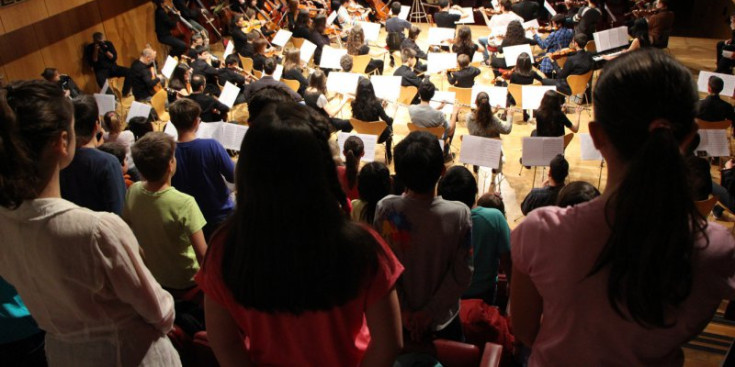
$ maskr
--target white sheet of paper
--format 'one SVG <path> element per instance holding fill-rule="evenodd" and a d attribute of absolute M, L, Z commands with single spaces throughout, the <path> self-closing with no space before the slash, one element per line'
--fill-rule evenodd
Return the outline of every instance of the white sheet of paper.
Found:
<path fill-rule="evenodd" d="M 523 109 L 537 109 L 540 105 L 542 99 L 547 90 L 556 90 L 556 86 L 545 86 L 523 85 L 522 88 L 522 102 L 520 103 Z"/>
<path fill-rule="evenodd" d="M 330 72 L 327 81 L 327 90 L 331 92 L 337 93 L 354 95 L 356 93 L 356 89 L 358 81 L 361 75 L 356 73 L 334 72 Z"/>
<path fill-rule="evenodd" d="M 398 16 L 400 19 L 407 20 L 410 13 L 410 9 L 411 7 L 407 5 L 402 5 L 401 8 L 401 10 Z"/>
<path fill-rule="evenodd" d="M 362 21 L 358 21 L 355 23 L 361 25 L 362 28 L 365 35 L 365 42 L 374 41 L 379 41 L 379 36 L 381 25 L 378 23 L 374 23 Z"/>
<path fill-rule="evenodd" d="M 722 56 L 728 58 L 732 59 L 733 57 L 734 52 L 733 51 L 723 50 L 722 52 Z"/>
<path fill-rule="evenodd" d="M 427 38 L 427 45 L 447 45 L 447 40 L 453 40 L 455 36 L 455 28 L 430 27 Z"/>
<path fill-rule="evenodd" d="M 462 142 L 459 159 L 459 161 L 463 163 L 476 165 L 495 169 L 499 168 L 502 149 L 502 144 L 501 140 L 468 135 L 464 135 Z"/>
<path fill-rule="evenodd" d="M 475 84 L 472 89 L 471 105 L 472 109 L 476 107 L 475 101 L 477 96 L 480 92 L 484 92 L 488 94 L 489 98 L 489 102 L 492 107 L 500 106 L 501 107 L 505 107 L 507 103 L 507 87 L 500 87 L 484 85 Z"/>
<path fill-rule="evenodd" d="M 461 18 L 460 20 L 455 22 L 455 24 L 473 24 L 475 23 L 473 13 L 473 8 L 471 7 L 462 7 L 463 10 L 465 14 L 470 14 L 466 16 Z M 458 11 L 454 10 L 451 10 L 448 12 L 457 14 L 461 15 L 463 14 Z"/>
<path fill-rule="evenodd" d="M 288 31 L 284 29 L 280 29 L 276 34 L 271 42 L 273 44 L 279 46 L 284 47 L 289 40 L 292 36 L 292 32 Z"/>
<path fill-rule="evenodd" d="M 215 138 L 222 144 L 224 148 L 231 150 L 240 151 L 241 145 L 246 133 L 247 133 L 249 127 L 247 126 L 231 123 L 222 123 L 220 132 Z"/>
<path fill-rule="evenodd" d="M 507 26 L 497 26 L 491 28 L 491 32 L 490 36 L 493 37 L 499 37 L 504 36 L 507 30 Z"/>
<path fill-rule="evenodd" d="M 284 65 L 280 64 L 278 66 L 277 64 L 275 71 L 274 69 L 273 78 L 276 80 L 280 81 L 281 78 L 283 73 L 283 66 Z"/>
<path fill-rule="evenodd" d="M 525 35 L 526 33 L 526 38 L 532 39 L 533 37 L 533 32 L 530 30 L 533 28 L 539 29 L 540 25 L 537 19 L 534 19 L 527 22 L 522 23 L 523 28 L 526 30 Z"/>
<path fill-rule="evenodd" d="M 308 40 L 304 40 L 304 41 L 300 49 L 300 56 L 301 60 L 307 63 L 311 60 L 317 47 L 316 45 Z"/>
<path fill-rule="evenodd" d="M 147 118 L 149 117 L 152 106 L 147 104 L 141 103 L 134 100 L 131 105 L 125 122 L 129 122 L 131 118 L 137 117 L 139 116 Z"/>
<path fill-rule="evenodd" d="M 196 133 L 197 138 L 206 139 L 216 139 L 221 132 L 220 131 L 223 122 L 203 122 L 199 124 L 198 129 Z"/>
<path fill-rule="evenodd" d="M 223 55 L 223 59 L 226 59 L 227 57 L 228 56 L 234 52 L 234 43 L 233 41 L 229 41 L 227 44 L 226 48 Z"/>
<path fill-rule="evenodd" d="M 427 55 L 427 73 L 434 73 L 458 67 L 457 66 L 457 57 L 456 53 L 439 53 L 429 52 Z"/>
<path fill-rule="evenodd" d="M 523 137 L 522 146 L 522 164 L 525 166 L 549 166 L 552 159 L 559 154 L 563 154 L 563 137 Z"/>
<path fill-rule="evenodd" d="M 471 63 L 479 62 L 483 62 L 484 60 L 483 53 L 481 52 L 475 52 L 471 61 Z"/>
<path fill-rule="evenodd" d="M 223 103 L 225 105 L 230 108 L 232 108 L 237 97 L 240 92 L 240 88 L 230 82 L 226 82 L 223 88 L 219 97 L 218 98 L 219 102 Z"/>
<path fill-rule="evenodd" d="M 491 0 L 491 4 L 492 4 L 494 9 L 498 9 L 499 7 L 499 0 Z"/>
<path fill-rule="evenodd" d="M 510 67 L 515 66 L 518 56 L 522 53 L 526 53 L 530 56 L 532 64 L 534 63 L 533 52 L 532 52 L 530 44 L 522 44 L 524 45 L 511 46 L 503 48 L 503 53 L 505 57 L 506 66 Z"/>
<path fill-rule="evenodd" d="M 706 71 L 700 71 L 697 84 L 698 86 L 698 91 L 704 93 L 708 93 L 708 84 L 710 76 L 718 76 L 723 80 L 724 84 L 723 90 L 720 95 L 722 95 L 731 97 L 735 95 L 735 76 L 727 74 L 717 73 Z"/>
<path fill-rule="evenodd" d="M 374 89 L 376 97 L 383 99 L 390 102 L 394 102 L 398 100 L 400 94 L 402 77 L 398 76 L 378 75 L 374 75 L 370 77 Z"/>
<path fill-rule="evenodd" d="M 544 4 L 544 6 L 549 13 L 552 17 L 556 15 L 557 13 L 556 11 L 551 4 L 547 1 L 545 1 Z"/>
<path fill-rule="evenodd" d="M 339 48 L 334 48 L 330 46 L 327 45 L 323 46 L 321 58 L 319 67 L 337 70 L 341 70 L 340 60 L 342 56 L 347 54 L 347 49 Z"/>
<path fill-rule="evenodd" d="M 106 79 L 105 82 L 102 87 L 99 93 L 100 94 L 106 94 L 108 89 L 109 89 L 109 79 Z"/>
<path fill-rule="evenodd" d="M 695 151 L 703 151 L 707 152 L 707 155 L 711 157 L 729 157 L 730 155 L 729 143 L 727 139 L 727 130 L 725 129 L 716 130 L 710 129 L 702 129 L 698 131 L 700 138 L 700 143 Z"/>
<path fill-rule="evenodd" d="M 351 133 L 339 132 L 337 136 L 340 154 L 340 157 L 344 160 L 345 158 L 343 154 L 344 146 L 345 141 L 351 136 L 358 136 L 362 140 L 364 147 L 364 155 L 361 159 L 362 162 L 373 162 L 375 157 L 375 152 L 377 141 L 378 136 L 374 135 L 367 135 L 363 134 Z"/>
<path fill-rule="evenodd" d="M 623 26 L 593 33 L 593 37 L 597 51 L 598 52 L 602 52 L 611 49 L 628 45 L 628 32 L 627 27 Z"/>
<path fill-rule="evenodd" d="M 581 160 L 586 161 L 599 161 L 603 160 L 603 158 L 600 151 L 596 149 L 589 133 L 581 133 L 576 135 L 580 136 L 581 152 Z"/>
<path fill-rule="evenodd" d="M 100 117 L 108 112 L 116 110 L 116 103 L 114 95 L 103 94 L 99 94 L 95 93 L 94 97 L 97 104 Z"/>
<path fill-rule="evenodd" d="M 327 17 L 326 21 L 326 25 L 328 26 L 332 24 L 337 17 L 337 13 L 336 11 L 332 11 L 328 17 Z"/>
<path fill-rule="evenodd" d="M 169 56 L 167 56 L 167 58 L 163 67 L 161 70 L 161 74 L 169 80 L 171 76 L 178 63 L 173 57 Z"/>
<path fill-rule="evenodd" d="M 437 108 L 441 105 L 442 101 L 447 103 L 441 111 L 446 115 L 451 116 L 453 109 L 453 103 L 455 102 L 456 96 L 455 92 L 441 91 L 436 91 L 435 94 L 430 103 L 431 107 Z"/>
<path fill-rule="evenodd" d="M 178 132 L 172 122 L 168 122 L 165 126 L 163 132 L 168 135 L 174 138 L 174 140 L 178 140 Z"/>

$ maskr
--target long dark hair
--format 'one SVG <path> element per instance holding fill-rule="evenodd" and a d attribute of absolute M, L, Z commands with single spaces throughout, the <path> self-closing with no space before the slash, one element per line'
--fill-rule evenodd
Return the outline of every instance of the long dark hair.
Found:
<path fill-rule="evenodd" d="M 360 171 L 358 178 L 358 191 L 361 200 L 366 202 L 362 216 L 367 223 L 372 223 L 374 219 L 375 211 L 378 202 L 390 193 L 391 185 L 390 172 L 385 164 L 378 162 L 372 162 L 365 165 Z"/>
<path fill-rule="evenodd" d="M 559 131 L 559 125 L 564 124 L 560 116 L 563 115 L 562 108 L 562 103 L 563 97 L 554 90 L 549 90 L 545 92 L 539 107 L 535 112 L 537 119 L 537 128 L 538 136 L 552 136 L 555 132 Z M 563 132 L 563 126 L 561 128 Z"/>
<path fill-rule="evenodd" d="M 369 119 L 365 116 L 374 116 L 376 108 L 380 103 L 375 95 L 373 85 L 369 79 L 361 77 L 358 82 L 355 98 L 351 103 L 352 112 L 354 117 L 361 120 Z"/>
<path fill-rule="evenodd" d="M 493 115 L 491 106 L 489 102 L 489 95 L 485 92 L 479 92 L 476 97 L 475 101 L 476 107 L 475 118 L 476 122 L 483 130 L 487 130 L 491 124 Z"/>
<path fill-rule="evenodd" d="M 349 189 L 355 187 L 357 179 L 360 158 L 364 153 L 364 142 L 357 136 L 350 136 L 345 140 L 343 151 L 345 156 L 346 176 Z"/>
<path fill-rule="evenodd" d="M 679 147 L 681 142 L 694 131 L 694 107 L 698 97 L 690 72 L 671 57 L 658 50 L 650 48 L 624 54 L 609 64 L 597 84 L 594 96 L 595 118 L 605 133 L 620 160 L 626 163 L 625 175 L 619 186 L 606 203 L 606 217 L 612 231 L 590 274 L 609 270 L 607 292 L 610 304 L 620 316 L 629 314 L 633 321 L 644 327 L 657 328 L 670 327 L 674 321 L 667 317 L 669 311 L 678 306 L 689 296 L 692 288 L 695 242 L 704 235 L 706 242 L 706 222 L 695 206 L 687 178 L 686 167 Z"/>
<path fill-rule="evenodd" d="M 71 126 L 73 107 L 57 84 L 47 81 L 33 80 L 27 81 L 15 82 L 6 87 L 0 89 L 0 162 L 4 162 L 0 166 L 0 206 L 15 210 L 23 201 L 36 198 L 41 188 L 49 178 L 50 173 L 42 154 L 49 143 L 63 132 L 68 132 L 71 150 L 74 146 L 73 133 Z"/>
<path fill-rule="evenodd" d="M 520 45 L 526 43 L 525 31 L 522 25 L 519 21 L 511 21 L 508 25 L 506 31 L 503 41 L 504 46 Z"/>
<path fill-rule="evenodd" d="M 467 54 L 469 57 L 476 49 L 476 47 L 472 40 L 471 29 L 467 26 L 462 26 L 457 30 L 457 35 L 454 42 L 453 49 L 455 53 L 462 54 Z"/>
<path fill-rule="evenodd" d="M 264 312 L 283 312 L 299 314 L 305 311 L 325 310 L 342 305 L 357 296 L 377 269 L 377 257 L 381 251 L 370 232 L 344 218 L 334 188 L 335 183 L 339 191 L 336 169 L 328 145 L 329 129 L 327 120 L 308 108 L 292 102 L 266 105 L 244 138 L 241 149 L 242 155 L 236 168 L 237 205 L 234 213 L 223 230 L 227 231 L 222 262 L 222 276 L 225 284 L 240 305 Z"/>
<path fill-rule="evenodd" d="M 631 32 L 633 37 L 638 39 L 641 48 L 650 47 L 652 44 L 649 34 L 648 24 L 645 18 L 641 18 L 636 20 L 633 25 Z"/>
<path fill-rule="evenodd" d="M 526 77 L 533 75 L 533 68 L 530 56 L 525 51 L 518 56 L 515 67 L 514 66 L 513 72 Z"/>

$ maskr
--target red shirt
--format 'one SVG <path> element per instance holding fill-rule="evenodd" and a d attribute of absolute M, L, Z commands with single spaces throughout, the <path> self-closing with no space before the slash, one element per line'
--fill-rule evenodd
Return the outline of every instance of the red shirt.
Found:
<path fill-rule="evenodd" d="M 348 199 L 351 200 L 359 199 L 359 192 L 357 186 L 357 180 L 355 180 L 355 185 L 351 188 L 348 187 L 349 183 L 346 174 L 346 166 L 337 166 L 338 179 L 342 188 L 343 192 L 347 195 Z"/>
<path fill-rule="evenodd" d="M 354 299 L 339 307 L 326 311 L 311 311 L 296 315 L 284 313 L 266 313 L 242 307 L 235 299 L 222 280 L 221 263 L 226 233 L 222 231 L 212 239 L 206 259 L 195 279 L 204 292 L 212 299 L 227 309 L 237 324 L 244 338 L 248 339 L 246 344 L 252 361 L 258 366 L 293 366 L 346 367 L 359 365 L 370 341 L 370 337 L 365 318 L 365 312 L 368 307 L 388 294 L 403 271 L 403 267 L 381 237 L 370 228 L 365 227 L 373 236 L 383 249 L 385 256 L 378 256 L 378 269 L 372 280 L 366 285 L 365 290 Z"/>

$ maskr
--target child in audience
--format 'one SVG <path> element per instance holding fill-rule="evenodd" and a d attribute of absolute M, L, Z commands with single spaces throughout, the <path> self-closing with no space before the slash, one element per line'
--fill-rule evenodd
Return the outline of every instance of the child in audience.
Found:
<path fill-rule="evenodd" d="M 133 135 L 136 141 L 141 138 L 146 134 L 150 132 L 154 131 L 153 125 L 149 118 L 138 116 L 130 119 L 128 123 L 128 129 Z"/>
<path fill-rule="evenodd" d="M 83 95 L 73 101 L 75 122 L 74 126 L 77 149 L 72 161 L 60 174 L 60 187 L 62 197 L 80 206 L 88 208 L 94 211 L 103 211 L 120 214 L 123 206 L 126 187 L 119 161 L 113 156 L 97 149 L 102 132 L 97 105 L 94 98 L 88 95 Z"/>
<path fill-rule="evenodd" d="M 472 88 L 475 83 L 475 78 L 482 73 L 478 68 L 469 65 L 470 63 L 470 57 L 465 54 L 458 54 L 457 59 L 459 67 L 459 71 L 451 71 L 447 72 L 447 77 L 450 84 L 460 88 Z"/>
<path fill-rule="evenodd" d="M 592 200 L 600 195 L 599 190 L 589 183 L 584 181 L 574 181 L 565 185 L 558 193 L 556 205 L 562 208 L 584 203 Z"/>
<path fill-rule="evenodd" d="M 363 141 L 357 136 L 350 136 L 345 140 L 343 148 L 343 154 L 345 157 L 345 166 L 341 165 L 337 166 L 338 178 L 343 191 L 347 196 L 348 200 L 354 200 L 359 198 L 357 177 L 358 175 L 360 160 L 365 154 Z"/>
<path fill-rule="evenodd" d="M 445 200 L 462 202 L 471 209 L 472 221 L 472 253 L 474 268 L 471 286 L 463 293 L 462 299 L 482 299 L 489 305 L 495 304 L 496 281 L 499 265 L 502 265 L 503 269 L 511 269 L 510 248 L 510 229 L 504 215 L 499 210 L 474 206 L 477 193 L 477 182 L 471 172 L 463 166 L 452 166 L 438 183 L 438 193 Z"/>
<path fill-rule="evenodd" d="M 352 201 L 353 209 L 351 213 L 352 220 L 366 223 L 370 225 L 373 223 L 375 211 L 378 202 L 390 193 L 391 183 L 390 171 L 383 163 L 377 162 L 370 162 L 361 169 L 357 179 L 359 197 L 361 198 Z"/>
<path fill-rule="evenodd" d="M 120 163 L 126 188 L 128 188 L 132 185 L 134 181 L 128 173 L 129 167 L 126 158 L 126 149 L 122 144 L 113 142 L 107 142 L 98 147 L 99 150 L 105 152 L 114 156 Z"/>
<path fill-rule="evenodd" d="M 4 143 L 0 146 L 0 159 L 7 164 L 0 173 L 0 226 L 2 233 L 0 244 L 0 276 L 15 287 L 40 328 L 46 331 L 45 353 L 50 366 L 181 366 L 180 358 L 166 335 L 173 325 L 174 313 L 172 297 L 160 287 L 142 261 L 136 238 L 125 223 L 116 215 L 82 208 L 60 197 L 59 171 L 69 165 L 79 150 L 75 149 L 74 108 L 55 84 L 36 80 L 17 82 L 0 90 L 0 134 Z M 116 172 L 121 175 L 118 161 L 111 156 Z M 87 108 L 79 108 L 80 115 L 86 115 Z M 95 104 L 93 123 L 97 117 Z"/>
<path fill-rule="evenodd" d="M 118 143 L 122 145 L 125 150 L 125 158 L 128 168 L 131 169 L 135 167 L 130 156 L 130 148 L 135 140 L 134 134 L 128 130 L 123 130 L 123 122 L 117 113 L 118 112 L 110 111 L 103 116 L 103 123 L 107 132 L 103 136 L 105 143 Z"/>
<path fill-rule="evenodd" d="M 504 218 L 506 216 L 505 207 L 502 196 L 497 193 L 484 193 L 477 201 L 477 206 L 480 207 L 495 209 L 499 210 L 503 214 Z"/>
<path fill-rule="evenodd" d="M 471 238 L 471 211 L 465 204 L 445 200 L 440 196 L 435 196 L 436 183 L 445 169 L 440 145 L 435 136 L 427 132 L 420 131 L 411 133 L 395 147 L 395 167 L 397 175 L 405 185 L 406 191 L 402 196 L 390 195 L 378 202 L 373 226 L 381 233 L 405 268 L 401 282 L 397 284 L 406 339 L 422 343 L 437 337 L 458 341 L 463 341 L 463 333 L 458 315 L 460 297 L 471 283 L 472 277 Z"/>
<path fill-rule="evenodd" d="M 521 204 L 521 210 L 524 215 L 528 215 L 532 210 L 546 206 L 552 206 L 556 204 L 559 191 L 564 187 L 566 179 L 569 173 L 569 164 L 562 154 L 558 154 L 549 162 L 548 179 L 540 188 L 533 188 L 526 196 Z"/>
<path fill-rule="evenodd" d="M 528 365 L 590 366 L 607 364 L 614 359 L 616 365 L 652 365 L 665 366 L 684 365 L 682 344 L 699 334 L 711 319 L 723 299 L 732 299 L 735 295 L 735 241 L 729 231 L 716 223 L 707 223 L 694 204 L 681 150 L 696 133 L 694 110 L 697 95 L 690 71 L 662 51 L 649 48 L 624 54 L 607 64 L 594 92 L 595 118 L 589 126 L 594 145 L 601 151 L 608 168 L 608 181 L 603 195 L 585 204 L 567 208 L 549 207 L 535 210 L 512 233 L 513 281 L 511 285 L 511 316 L 515 336 L 532 350 Z"/>
<path fill-rule="evenodd" d="M 237 169 L 237 206 L 231 219 L 213 236 L 205 262 L 196 279 L 205 293 L 205 308 L 208 337 L 218 361 L 224 366 L 247 365 L 292 366 L 391 366 L 402 346 L 399 309 L 395 287 L 403 268 L 385 243 L 371 228 L 348 221 L 337 203 L 341 192 L 327 143 L 329 128 L 325 120 L 304 106 L 286 102 L 267 105 L 245 136 Z M 273 163 L 288 160 L 288 167 Z"/>
<path fill-rule="evenodd" d="M 719 97 L 724 87 L 724 82 L 720 77 L 712 75 L 708 80 L 708 89 L 709 95 L 702 100 L 698 101 L 696 108 L 696 117 L 702 120 L 714 122 L 728 120 L 735 123 L 735 111 L 732 105 Z"/>
<path fill-rule="evenodd" d="M 195 136 L 201 122 L 199 116 L 201 109 L 197 103 L 188 99 L 181 99 L 170 105 L 169 110 L 170 118 L 178 133 L 178 142 L 176 146 L 175 153 L 177 168 L 171 180 L 171 185 L 180 191 L 194 197 L 206 221 L 202 232 L 207 240 L 213 232 L 228 217 L 234 206 L 225 182 L 234 182 L 234 165 L 223 146 L 214 139 L 200 139 Z"/>

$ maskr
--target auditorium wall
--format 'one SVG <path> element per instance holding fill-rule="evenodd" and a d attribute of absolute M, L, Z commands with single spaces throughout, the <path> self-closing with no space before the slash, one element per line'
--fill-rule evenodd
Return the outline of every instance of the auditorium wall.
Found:
<path fill-rule="evenodd" d="M 82 58 L 84 45 L 90 43 L 94 32 L 103 32 L 109 40 L 113 42 L 118 52 L 118 65 L 129 66 L 148 42 L 159 51 L 159 60 L 165 55 L 164 48 L 158 44 L 155 36 L 153 14 L 154 5 L 148 0 L 27 0 L 26 1 L 0 8 L 0 72 L 6 80 L 37 79 L 45 67 L 55 67 L 62 73 L 71 75 L 83 91 L 91 93 L 98 90 L 91 68 L 83 62 Z"/>

